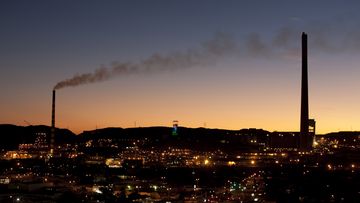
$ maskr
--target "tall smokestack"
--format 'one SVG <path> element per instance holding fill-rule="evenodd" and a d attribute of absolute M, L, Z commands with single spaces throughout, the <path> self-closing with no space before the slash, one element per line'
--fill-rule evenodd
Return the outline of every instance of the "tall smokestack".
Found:
<path fill-rule="evenodd" d="M 302 69 L 301 90 L 301 111 L 300 132 L 300 146 L 299 146 L 301 150 L 310 150 L 312 145 L 309 133 L 309 115 L 308 94 L 308 69 L 307 38 L 307 34 L 303 32 L 302 35 Z"/>
<path fill-rule="evenodd" d="M 51 157 L 53 156 L 54 150 L 54 146 L 55 130 L 55 102 L 56 92 L 57 91 L 53 90 L 52 95 L 52 110 L 51 125 L 51 129 L 50 146 L 50 152 L 49 152 Z"/>

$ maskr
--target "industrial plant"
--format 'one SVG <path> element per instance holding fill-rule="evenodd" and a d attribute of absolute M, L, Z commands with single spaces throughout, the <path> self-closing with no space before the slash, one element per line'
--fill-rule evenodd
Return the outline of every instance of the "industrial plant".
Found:
<path fill-rule="evenodd" d="M 308 54 L 307 33 L 301 33 L 302 59 L 300 128 L 298 132 L 273 132 L 255 128 L 231 130 L 183 127 L 180 120 L 169 121 L 169 127 L 107 128 L 85 131 L 77 135 L 66 129 L 56 128 L 56 88 L 52 91 L 51 126 L 26 126 L 0 125 L 0 131 L 10 136 L 8 143 L 2 144 L 0 171 L 0 202 L 94 202 L 185 202 L 189 203 L 200 202 L 261 202 L 265 203 L 282 202 L 360 202 L 360 196 L 360 132 L 342 132 L 319 135 L 315 133 L 315 120 L 309 118 L 308 77 Z"/>

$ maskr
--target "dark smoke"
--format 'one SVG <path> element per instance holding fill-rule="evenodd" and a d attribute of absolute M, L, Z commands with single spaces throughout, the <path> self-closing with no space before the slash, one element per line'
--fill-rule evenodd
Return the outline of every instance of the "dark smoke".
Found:
<path fill-rule="evenodd" d="M 197 49 L 191 49 L 181 52 L 176 52 L 165 55 L 157 53 L 143 60 L 136 63 L 114 63 L 109 67 L 102 66 L 91 73 L 78 74 L 68 79 L 63 80 L 55 85 L 54 89 L 58 89 L 105 81 L 118 76 L 143 73 L 142 74 L 154 73 L 189 68 L 197 66 L 207 66 L 215 63 L 219 57 L 231 54 L 240 54 L 239 57 L 278 58 L 282 56 L 295 55 L 300 57 L 300 37 L 303 30 L 309 35 L 309 47 L 312 53 L 318 51 L 324 53 L 338 53 L 346 51 L 360 51 L 360 33 L 357 29 L 347 32 L 343 31 L 343 36 L 333 36 L 334 27 L 324 26 L 317 27 L 314 26 L 303 29 L 292 27 L 283 27 L 269 40 L 264 40 L 259 34 L 255 33 L 250 34 L 245 40 L 243 46 L 239 46 L 232 37 L 223 33 L 216 34 L 214 38 L 204 43 Z"/>
<path fill-rule="evenodd" d="M 125 75 L 140 73 L 148 73 L 164 71 L 168 71 L 186 68 L 190 68 L 196 66 L 202 66 L 212 64 L 215 62 L 218 57 L 232 53 L 237 49 L 236 44 L 231 37 L 223 33 L 219 33 L 211 40 L 203 43 L 199 49 L 190 49 L 184 52 L 177 52 L 166 55 L 158 54 L 153 54 L 148 58 L 137 63 L 113 63 L 110 68 L 102 66 L 91 73 L 78 74 L 68 79 L 61 81 L 55 85 L 54 89 L 59 89 L 67 87 L 73 87 L 86 84 L 99 82 L 108 80 L 115 77 Z"/>
<path fill-rule="evenodd" d="M 249 56 L 255 57 L 262 56 L 266 56 L 270 54 L 271 52 L 270 48 L 266 45 L 258 34 L 254 33 L 253 33 L 249 35 L 246 42 L 246 49 Z"/>
<path fill-rule="evenodd" d="M 340 25 L 336 28 L 334 25 L 320 24 L 317 26 L 312 25 L 302 29 L 294 27 L 284 27 L 279 30 L 273 38 L 272 43 L 267 46 L 273 51 L 281 49 L 285 51 L 296 48 L 296 49 L 300 50 L 299 42 L 299 37 L 302 31 L 308 33 L 308 40 L 309 48 L 311 48 L 311 52 L 332 53 L 339 54 L 337 53 L 352 52 L 360 52 L 360 30 L 357 26 L 355 27 L 339 29 Z"/>

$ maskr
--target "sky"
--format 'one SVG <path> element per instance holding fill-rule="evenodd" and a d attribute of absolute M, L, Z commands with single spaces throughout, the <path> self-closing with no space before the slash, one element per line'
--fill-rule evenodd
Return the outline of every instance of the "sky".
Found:
<path fill-rule="evenodd" d="M 340 131 L 360 130 L 360 71 L 359 67 L 360 61 L 360 1 L 262 1 L 258 0 L 198 1 L 168 1 L 164 0 L 142 1 L 138 0 L 124 1 L 77 0 L 47 1 L 5 0 L 0 2 L 0 123 L 23 125 L 51 125 L 51 96 L 53 88 L 57 88 L 56 113 L 56 126 L 62 128 L 67 128 L 77 133 L 98 128 L 119 127 L 172 126 L 172 120 L 179 120 L 179 126 L 229 129 L 260 128 L 271 131 L 299 131 L 300 125 L 301 35 L 302 31 L 308 33 L 309 61 L 309 115 L 317 121 L 317 133 Z"/>

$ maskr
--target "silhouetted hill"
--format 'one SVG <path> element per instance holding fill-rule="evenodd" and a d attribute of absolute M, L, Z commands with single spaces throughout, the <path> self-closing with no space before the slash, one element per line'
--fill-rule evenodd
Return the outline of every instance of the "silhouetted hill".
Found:
<path fill-rule="evenodd" d="M 360 131 L 340 131 L 338 132 L 333 132 L 325 134 L 324 136 L 331 137 L 344 137 L 342 138 L 351 137 L 355 137 L 360 136 Z"/>
<path fill-rule="evenodd" d="M 89 131 L 85 131 L 79 135 L 83 143 L 91 140 L 94 146 L 99 147 L 106 147 L 109 139 L 112 143 L 116 143 L 121 147 L 131 146 L 132 143 L 141 141 L 143 147 L 154 147 L 158 148 L 177 147 L 199 150 L 217 150 L 217 149 L 234 151 L 239 150 L 255 150 L 259 148 L 259 143 L 266 143 L 267 135 L 270 132 L 259 129 L 226 130 L 220 129 L 192 128 L 179 127 L 176 135 L 172 134 L 172 128 L 168 127 L 143 127 L 139 128 L 129 128 L 125 129 L 121 128 L 108 128 Z M 251 139 L 256 140 L 256 143 L 251 143 Z"/>
<path fill-rule="evenodd" d="M 25 126 L 19 126 L 8 124 L 0 124 L 0 136 L 1 138 L 0 147 L 4 149 L 16 149 L 20 143 L 34 143 L 38 133 L 46 133 L 48 139 L 49 139 L 50 131 L 51 127 L 43 125 Z M 77 139 L 76 135 L 68 129 L 60 129 L 56 128 L 55 133 L 55 143 L 71 143 L 76 141 Z"/>
<path fill-rule="evenodd" d="M 94 150 L 97 148 L 105 148 L 112 144 L 116 144 L 120 149 L 132 145 L 135 141 L 140 146 L 146 148 L 162 148 L 173 147 L 186 148 L 198 150 L 216 150 L 218 149 L 226 151 L 251 151 L 256 150 L 260 147 L 269 142 L 268 137 L 270 132 L 260 129 L 250 129 L 232 130 L 216 129 L 179 127 L 176 135 L 172 134 L 174 128 L 168 127 L 150 127 L 128 128 L 112 128 L 98 129 L 89 131 L 85 131 L 77 136 L 68 129 L 56 129 L 55 143 L 59 144 L 66 143 L 76 143 L 83 145 L 88 141 L 92 142 L 94 146 Z M 20 143 L 34 143 L 38 133 L 45 133 L 50 140 L 50 133 L 51 127 L 43 125 L 29 126 L 19 126 L 8 124 L 0 124 L 0 135 L 2 139 L 0 143 L 0 147 L 4 149 L 16 149 Z M 344 131 L 329 133 L 321 136 L 334 139 L 344 138 L 357 139 L 360 135 L 360 131 Z"/>

